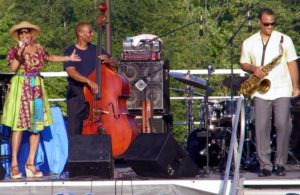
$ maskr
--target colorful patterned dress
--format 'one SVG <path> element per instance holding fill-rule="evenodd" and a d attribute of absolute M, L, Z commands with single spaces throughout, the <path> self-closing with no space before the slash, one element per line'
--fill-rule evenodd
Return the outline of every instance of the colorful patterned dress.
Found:
<path fill-rule="evenodd" d="M 18 70 L 11 80 L 6 97 L 6 100 L 3 108 L 3 112 L 1 120 L 1 123 L 5 125 L 10 127 L 14 131 L 21 131 L 28 130 L 36 133 L 44 129 L 45 125 L 46 126 L 52 125 L 53 121 L 46 93 L 45 92 L 44 83 L 43 79 L 40 75 L 40 71 L 47 61 L 49 56 L 48 52 L 39 44 L 34 54 L 24 53 L 25 61 L 20 66 Z M 8 62 L 12 61 L 17 54 L 17 47 L 12 47 L 9 52 L 7 58 Z"/>

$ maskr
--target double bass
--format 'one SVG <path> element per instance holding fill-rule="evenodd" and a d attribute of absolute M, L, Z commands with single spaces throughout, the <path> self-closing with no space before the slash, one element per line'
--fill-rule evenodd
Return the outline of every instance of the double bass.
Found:
<path fill-rule="evenodd" d="M 84 120 L 82 134 L 87 135 L 107 134 L 111 135 L 112 147 L 112 154 L 114 158 L 123 154 L 134 140 L 138 134 L 138 128 L 133 115 L 128 112 L 126 104 L 126 101 L 129 97 L 130 92 L 129 81 L 123 76 L 117 73 L 109 64 L 101 63 L 101 61 L 98 57 L 101 53 L 102 48 L 101 47 L 102 32 L 104 28 L 104 23 L 106 18 L 107 8 L 106 3 L 101 3 L 99 6 L 100 14 L 98 21 L 97 57 L 95 69 L 88 77 L 90 80 L 94 81 L 98 84 L 99 90 L 98 94 L 93 94 L 89 87 L 85 86 L 83 90 L 86 102 L 89 104 L 89 116 Z"/>

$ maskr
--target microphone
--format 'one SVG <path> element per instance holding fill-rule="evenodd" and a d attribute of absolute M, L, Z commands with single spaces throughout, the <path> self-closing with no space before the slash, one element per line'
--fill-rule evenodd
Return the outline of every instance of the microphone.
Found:
<path fill-rule="evenodd" d="M 204 35 L 203 22 L 203 17 L 201 13 L 199 24 L 200 24 L 199 35 L 199 36 L 203 36 Z"/>
<path fill-rule="evenodd" d="M 210 74 L 214 72 L 215 70 L 213 66 L 214 65 L 209 64 L 207 67 L 208 71 Z"/>
<path fill-rule="evenodd" d="M 247 13 L 248 27 L 247 31 L 250 32 L 252 32 L 252 26 L 251 19 L 250 12 L 248 9 Z"/>

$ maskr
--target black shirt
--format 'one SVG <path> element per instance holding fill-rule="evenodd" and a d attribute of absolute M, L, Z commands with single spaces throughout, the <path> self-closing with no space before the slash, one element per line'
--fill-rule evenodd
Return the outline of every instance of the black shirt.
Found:
<path fill-rule="evenodd" d="M 77 62 L 69 61 L 64 62 L 64 69 L 65 71 L 67 67 L 71 67 L 72 66 L 82 75 L 86 77 L 88 77 L 93 70 L 95 69 L 96 57 L 96 49 L 97 49 L 95 45 L 89 43 L 87 49 L 83 50 L 82 50 L 78 48 L 74 45 L 71 46 L 65 50 L 64 55 L 68 56 L 71 55 L 75 48 L 76 50 L 76 52 L 75 52 L 81 59 L 82 60 Z M 83 86 L 83 83 L 79 82 L 75 80 L 70 77 L 68 77 L 68 83 L 71 85 L 78 85 Z M 103 49 L 101 49 L 103 55 L 108 53 Z"/>

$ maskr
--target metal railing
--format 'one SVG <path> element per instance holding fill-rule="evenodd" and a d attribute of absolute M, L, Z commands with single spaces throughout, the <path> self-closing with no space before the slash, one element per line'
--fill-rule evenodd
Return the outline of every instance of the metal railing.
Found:
<path fill-rule="evenodd" d="M 240 166 L 244 141 L 245 135 L 245 114 L 244 99 L 245 98 L 242 97 L 238 98 L 237 107 L 235 111 L 235 114 L 232 121 L 232 128 L 230 144 L 228 152 L 227 160 L 224 179 L 221 187 L 219 188 L 221 189 L 220 194 L 223 195 L 228 194 L 227 192 L 227 188 L 228 184 L 230 171 L 233 169 L 234 171 L 233 178 L 229 193 L 231 195 L 235 195 L 237 194 L 239 189 L 238 188 L 239 183 L 238 182 L 240 178 L 239 176 Z M 239 122 L 240 119 L 240 123 L 239 144 L 238 141 L 237 134 L 237 130 Z M 234 163 L 232 162 L 234 159 Z"/>
<path fill-rule="evenodd" d="M 67 77 L 67 73 L 63 71 L 59 72 L 42 72 L 41 75 L 45 77 Z M 210 74 L 215 75 L 229 75 L 231 74 L 231 70 L 229 69 L 217 69 L 212 73 Z M 189 70 L 190 72 L 190 74 L 197 75 L 207 75 L 208 73 L 209 72 L 205 69 L 200 69 L 198 70 Z M 247 73 L 240 69 L 233 69 L 233 74 L 242 76 L 246 76 L 244 75 Z M 49 101 L 66 101 L 66 98 L 51 98 L 50 96 Z M 215 97 L 210 97 L 210 99 L 218 99 L 222 98 L 225 99 L 230 97 L 228 96 L 213 96 Z M 170 70 L 170 73 L 174 72 L 183 73 L 187 73 L 188 70 Z M 170 100 L 178 100 L 183 99 L 186 97 L 182 97 L 174 96 L 175 97 L 170 97 Z M 198 99 L 203 97 L 193 97 L 193 99 Z"/>

